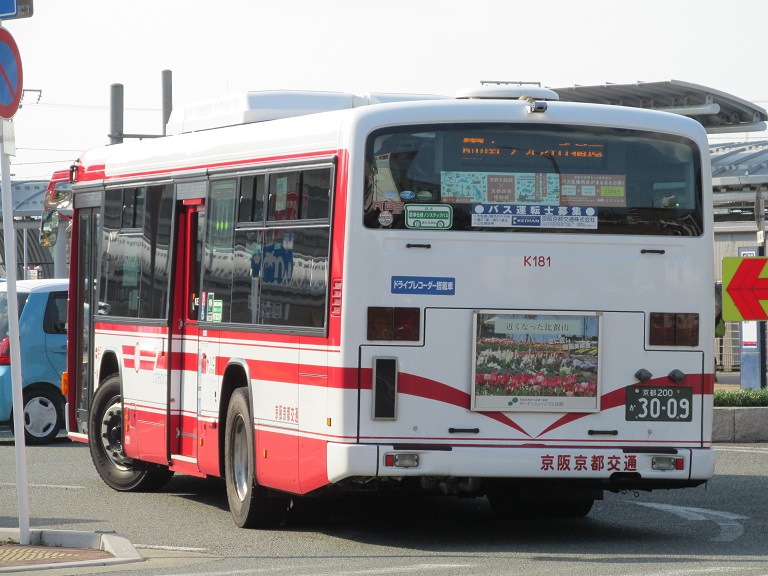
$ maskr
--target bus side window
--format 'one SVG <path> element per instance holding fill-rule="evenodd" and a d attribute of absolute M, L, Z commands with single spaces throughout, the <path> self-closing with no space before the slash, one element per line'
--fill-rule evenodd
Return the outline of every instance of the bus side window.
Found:
<path fill-rule="evenodd" d="M 231 314 L 233 322 L 259 324 L 260 290 L 264 229 L 244 229 L 236 231 L 234 246 L 234 268 L 232 288 L 232 310 Z"/>
<path fill-rule="evenodd" d="M 202 290 L 207 294 L 206 316 L 204 320 L 217 323 L 230 321 L 233 274 L 233 262 L 234 228 L 238 181 L 234 179 L 212 181 L 206 213 L 206 227 L 203 257 L 203 283 Z"/>
<path fill-rule="evenodd" d="M 240 189 L 238 207 L 238 223 L 250 223 L 259 224 L 263 223 L 264 215 L 264 200 L 265 178 L 264 174 L 256 176 L 243 177 L 240 182 Z"/>
<path fill-rule="evenodd" d="M 269 179 L 268 211 L 267 216 L 267 221 L 275 221 L 294 220 L 298 218 L 299 195 L 300 181 L 300 172 L 279 173 L 271 175 Z"/>
<path fill-rule="evenodd" d="M 301 185 L 301 219 L 320 219 L 329 217 L 330 203 L 331 179 L 332 173 L 330 169 L 325 168 L 316 170 L 309 170 L 302 172 Z"/>

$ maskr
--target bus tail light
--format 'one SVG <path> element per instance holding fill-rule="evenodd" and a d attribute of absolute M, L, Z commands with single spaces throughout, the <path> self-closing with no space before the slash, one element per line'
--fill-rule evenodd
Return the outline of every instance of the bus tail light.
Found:
<path fill-rule="evenodd" d="M 420 336 L 420 308 L 388 307 L 368 307 L 367 336 L 368 340 L 418 341 Z"/>
<path fill-rule="evenodd" d="M 650 317 L 650 334 L 649 341 L 650 345 L 671 346 L 699 346 L 699 313 L 665 313 L 651 312 Z"/>
<path fill-rule="evenodd" d="M 418 467 L 419 463 L 419 454 L 415 453 L 390 453 L 385 455 L 384 462 L 386 467 L 394 467 L 411 468 Z"/>
<path fill-rule="evenodd" d="M 681 471 L 685 469 L 684 465 L 685 465 L 684 459 L 679 457 L 669 457 L 666 456 L 662 457 L 656 457 L 652 458 L 652 470 L 668 471 L 673 470 Z"/>
<path fill-rule="evenodd" d="M 0 365 L 11 365 L 10 346 L 10 339 L 7 337 L 0 342 Z"/>

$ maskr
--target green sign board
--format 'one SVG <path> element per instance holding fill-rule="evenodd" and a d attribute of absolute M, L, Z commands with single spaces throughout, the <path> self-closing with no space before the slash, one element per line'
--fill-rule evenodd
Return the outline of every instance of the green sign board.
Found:
<path fill-rule="evenodd" d="M 448 205 L 420 204 L 405 204 L 405 223 L 407 228 L 436 229 L 446 229 L 452 227 L 452 207 Z"/>

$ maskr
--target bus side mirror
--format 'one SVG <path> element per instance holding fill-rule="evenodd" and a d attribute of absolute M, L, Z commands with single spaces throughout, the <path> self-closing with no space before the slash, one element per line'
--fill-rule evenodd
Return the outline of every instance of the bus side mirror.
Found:
<path fill-rule="evenodd" d="M 46 247 L 53 247 L 56 243 L 60 216 L 57 210 L 45 210 L 41 219 L 40 242 L 41 246 Z"/>

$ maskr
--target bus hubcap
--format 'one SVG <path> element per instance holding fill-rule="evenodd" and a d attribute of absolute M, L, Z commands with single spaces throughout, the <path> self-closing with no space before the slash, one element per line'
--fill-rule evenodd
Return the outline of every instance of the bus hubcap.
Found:
<path fill-rule="evenodd" d="M 131 460 L 125 456 L 123 449 L 122 434 L 122 408 L 119 399 L 108 407 L 103 416 L 101 424 L 101 441 L 106 457 L 118 468 L 125 469 L 129 467 Z"/>

